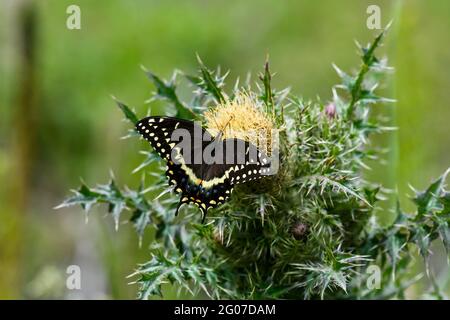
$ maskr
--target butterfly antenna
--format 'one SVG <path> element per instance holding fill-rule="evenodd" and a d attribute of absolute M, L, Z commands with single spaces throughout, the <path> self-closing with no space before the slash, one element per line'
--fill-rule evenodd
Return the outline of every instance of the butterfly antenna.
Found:
<path fill-rule="evenodd" d="M 218 140 L 218 138 L 222 135 L 222 131 L 219 130 L 219 133 L 215 136 L 213 140 Z M 219 126 L 215 118 L 213 116 L 213 121 L 214 121 L 217 128 L 219 128 Z"/>
<path fill-rule="evenodd" d="M 222 129 L 219 130 L 219 132 L 214 139 L 215 140 L 219 140 L 218 137 L 219 139 L 223 135 L 226 130 L 226 129 L 229 125 L 231 121 L 234 117 L 232 114 L 229 119 L 225 125 L 224 125 Z M 219 127 L 219 126 L 216 120 L 217 119 L 213 119 L 217 127 L 218 129 Z"/>
<path fill-rule="evenodd" d="M 230 115 L 230 117 L 226 124 L 225 125 L 222 131 L 223 132 L 225 132 L 227 127 L 228 127 L 231 121 L 232 119 L 233 121 L 234 115 Z"/>
<path fill-rule="evenodd" d="M 226 128 L 230 125 L 230 123 L 234 118 L 235 117 L 234 114 L 230 114 L 232 115 L 229 114 L 230 118 L 229 119 L 227 123 L 225 125 L 224 130 L 225 132 Z M 230 133 L 231 131 L 231 125 L 230 127 Z M 226 113 L 228 114 L 227 110 Z"/>

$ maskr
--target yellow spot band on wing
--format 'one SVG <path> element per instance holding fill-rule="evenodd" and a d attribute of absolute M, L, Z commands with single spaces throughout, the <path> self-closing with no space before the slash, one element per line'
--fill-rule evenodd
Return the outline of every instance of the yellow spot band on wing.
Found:
<path fill-rule="evenodd" d="M 189 177 L 190 181 L 197 185 L 201 185 L 205 188 L 209 188 L 213 186 L 224 182 L 228 177 L 230 172 L 234 170 L 234 168 L 231 168 L 226 171 L 225 172 L 223 176 L 219 178 L 214 178 L 211 180 L 203 180 L 197 177 L 191 168 L 188 167 L 185 163 L 183 158 L 180 153 L 180 149 L 175 149 L 182 169 L 187 175 Z"/>

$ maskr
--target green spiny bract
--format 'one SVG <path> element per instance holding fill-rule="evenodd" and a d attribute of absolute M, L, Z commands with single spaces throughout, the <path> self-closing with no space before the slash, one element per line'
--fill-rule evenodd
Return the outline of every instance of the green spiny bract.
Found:
<path fill-rule="evenodd" d="M 418 207 L 416 214 L 406 214 L 397 206 L 395 223 L 386 227 L 378 225 L 375 210 L 383 196 L 381 187 L 365 181 L 361 176 L 367 161 L 376 159 L 378 153 L 367 146 L 371 134 L 388 130 L 369 117 L 370 105 L 392 101 L 374 94 L 379 76 L 390 70 L 385 60 L 378 60 L 374 54 L 384 35 L 384 31 L 367 47 L 360 48 L 362 60 L 360 71 L 352 76 L 335 67 L 342 82 L 332 89 L 334 99 L 325 105 L 318 101 L 305 101 L 290 94 L 288 90 L 276 91 L 271 86 L 271 74 L 267 63 L 255 90 L 248 84 L 242 89 L 237 84 L 230 96 L 242 90 L 254 93 L 264 105 L 263 111 L 270 116 L 280 133 L 280 169 L 277 175 L 258 182 L 237 186 L 229 202 L 211 212 L 206 224 L 200 224 L 200 215 L 196 208 L 184 208 L 180 217 L 173 217 L 177 201 L 176 196 L 168 192 L 162 168 L 152 174 L 151 186 L 146 187 L 144 181 L 138 190 L 119 189 L 112 177 L 110 184 L 90 188 L 84 185 L 60 206 L 79 204 L 88 212 L 95 203 L 106 203 L 117 224 L 123 211 L 130 211 L 132 221 L 141 238 L 148 226 L 155 229 L 156 244 L 151 247 L 151 259 L 138 267 L 134 274 L 140 287 L 139 297 L 145 299 L 155 295 L 162 295 L 161 286 L 165 283 L 175 284 L 178 288 L 194 295 L 204 292 L 211 298 L 337 298 L 346 299 L 402 297 L 406 288 L 418 279 L 409 272 L 412 261 L 409 244 L 415 244 L 427 262 L 431 241 L 440 238 L 448 251 L 450 247 L 449 217 L 450 213 L 450 194 L 444 190 L 445 173 L 425 191 L 417 194 L 413 200 Z M 214 104 L 223 103 L 227 94 L 223 91 L 226 75 L 210 71 L 200 60 L 200 75 L 184 75 L 195 87 L 192 101 L 187 105 L 177 97 L 175 83 L 178 73 L 168 82 L 146 71 L 158 91 L 152 99 L 163 99 L 174 107 L 176 117 L 202 120 L 202 113 Z M 366 272 L 371 265 L 378 266 L 380 273 L 380 289 L 369 289 L 365 284 L 371 274 Z M 135 171 L 143 170 L 159 160 L 152 152 L 143 152 L 146 158 Z M 138 117 L 123 103 L 117 102 L 127 118 L 133 125 Z M 163 193 L 158 199 L 150 200 L 144 195 L 150 191 Z M 444 295 L 435 283 L 433 293 L 437 298 Z M 129 138 L 135 136 L 134 130 L 130 130 Z"/>

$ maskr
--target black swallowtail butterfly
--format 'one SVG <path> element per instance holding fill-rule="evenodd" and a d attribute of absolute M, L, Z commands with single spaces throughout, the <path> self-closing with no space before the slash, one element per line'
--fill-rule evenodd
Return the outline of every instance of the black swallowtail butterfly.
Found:
<path fill-rule="evenodd" d="M 200 207 L 204 221 L 208 209 L 213 208 L 225 202 L 230 196 L 235 185 L 262 178 L 270 172 L 270 163 L 268 157 L 255 146 L 249 142 L 235 138 L 222 140 L 220 135 L 213 138 L 203 127 L 195 122 L 171 117 L 152 116 L 140 120 L 136 125 L 137 130 L 145 139 L 149 141 L 154 150 L 167 162 L 166 176 L 176 192 L 181 194 L 181 198 L 175 213 L 177 216 L 180 205 L 192 203 Z M 208 161 L 207 154 L 212 160 Z"/>

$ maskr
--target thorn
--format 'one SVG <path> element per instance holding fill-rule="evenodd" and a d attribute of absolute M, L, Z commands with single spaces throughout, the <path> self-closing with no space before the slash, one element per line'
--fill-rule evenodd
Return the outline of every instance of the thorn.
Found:
<path fill-rule="evenodd" d="M 140 66 L 141 70 L 142 70 L 146 73 L 150 72 L 149 71 L 143 64 L 140 64 Z"/>
<path fill-rule="evenodd" d="M 442 177 L 442 180 L 445 181 L 450 172 L 450 166 L 444 173 Z"/>
<path fill-rule="evenodd" d="M 204 64 L 199 55 L 197 51 L 195 54 L 198 62 L 201 66 L 204 66 Z"/>
<path fill-rule="evenodd" d="M 342 77 L 346 75 L 344 71 L 343 71 L 334 63 L 332 63 L 332 67 L 333 67 L 340 77 Z"/>
<path fill-rule="evenodd" d="M 266 53 L 266 57 L 264 67 L 267 73 L 269 73 L 270 76 L 269 69 L 269 53 Z"/>
<path fill-rule="evenodd" d="M 391 27 L 393 23 L 393 19 L 391 19 L 384 29 L 384 33 L 388 31 Z"/>
<path fill-rule="evenodd" d="M 164 195 L 172 191 L 173 191 L 174 187 L 170 188 L 169 188 L 162 191 L 154 200 L 155 201 L 162 197 Z"/>

